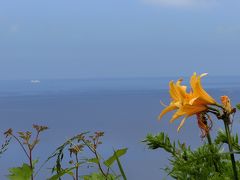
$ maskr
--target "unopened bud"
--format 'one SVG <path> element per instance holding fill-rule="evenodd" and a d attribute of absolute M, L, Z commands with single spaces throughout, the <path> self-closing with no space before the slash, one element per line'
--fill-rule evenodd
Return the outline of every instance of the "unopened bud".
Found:
<path fill-rule="evenodd" d="M 221 96 L 221 100 L 222 104 L 225 109 L 227 113 L 231 114 L 232 112 L 232 108 L 230 100 L 228 96 Z"/>

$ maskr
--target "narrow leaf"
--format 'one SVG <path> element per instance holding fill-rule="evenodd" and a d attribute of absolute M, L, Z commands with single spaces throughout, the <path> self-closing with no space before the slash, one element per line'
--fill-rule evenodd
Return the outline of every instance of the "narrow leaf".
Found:
<path fill-rule="evenodd" d="M 114 154 L 105 161 L 104 160 L 104 164 L 108 167 L 109 167 L 113 164 L 116 159 L 116 156 L 119 157 L 123 155 L 127 152 L 127 148 L 122 148 L 124 149 L 120 149 L 116 151 L 114 151 Z"/>
<path fill-rule="evenodd" d="M 90 158 L 92 159 L 88 159 L 87 162 L 92 163 L 98 164 L 97 163 L 100 161 L 96 158 Z"/>
<path fill-rule="evenodd" d="M 116 152 L 115 150 L 114 152 L 115 158 L 116 158 L 119 169 L 124 180 L 127 180 L 126 176 L 122 167 L 121 163 L 119 159 L 119 157 Z"/>
<path fill-rule="evenodd" d="M 57 180 L 61 177 L 67 174 L 70 174 L 71 176 L 71 171 L 77 167 L 71 167 L 73 168 L 68 168 L 61 171 L 55 175 L 54 175 L 47 180 Z"/>

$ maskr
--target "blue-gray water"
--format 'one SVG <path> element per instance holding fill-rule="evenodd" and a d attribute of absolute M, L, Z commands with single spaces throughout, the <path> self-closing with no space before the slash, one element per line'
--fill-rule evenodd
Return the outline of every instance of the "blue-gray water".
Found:
<path fill-rule="evenodd" d="M 157 117 L 161 110 L 160 100 L 166 103 L 169 103 L 168 86 L 168 81 L 172 79 L 176 80 L 178 78 L 139 78 L 137 79 L 116 79 L 94 80 L 41 80 L 41 83 L 37 84 L 30 83 L 30 80 L 22 81 L 0 81 L 0 104 L 1 134 L 11 126 L 15 131 L 27 130 L 31 130 L 31 124 L 38 124 L 50 126 L 50 129 L 42 134 L 41 141 L 33 155 L 39 159 L 39 165 L 45 160 L 44 158 L 51 154 L 55 149 L 58 146 L 70 137 L 80 132 L 101 130 L 105 132 L 104 142 L 100 150 L 104 157 L 111 155 L 113 147 L 115 148 L 128 147 L 129 149 L 126 155 L 121 160 L 127 175 L 130 180 L 162 179 L 166 176 L 161 169 L 168 163 L 168 154 L 160 150 L 151 151 L 141 141 L 148 132 L 155 133 L 162 131 L 166 132 L 174 139 L 179 139 L 191 144 L 193 148 L 202 143 L 199 130 L 196 124 L 195 118 L 189 118 L 179 134 L 176 131 L 179 121 L 169 125 L 170 114 L 164 118 L 161 122 L 157 122 Z M 205 77 L 202 84 L 207 88 L 209 93 L 216 99 L 221 95 L 228 95 L 234 100 L 233 105 L 240 101 L 240 78 L 236 77 Z M 10 167 L 20 165 L 26 159 L 19 146 L 15 143 L 11 143 L 8 150 L 4 153 L 0 159 L 0 179 L 6 179 L 7 169 Z M 50 168 L 52 164 L 50 163 L 45 166 L 37 179 L 45 179 L 50 176 L 45 168 Z M 239 130 L 239 117 L 237 113 L 235 117 L 234 131 Z M 214 121 L 214 130 L 222 126 L 219 123 Z M 187 84 L 188 80 L 183 81 Z M 3 140 L 3 134 L 0 139 Z M 71 179 L 67 177 L 63 179 Z"/>

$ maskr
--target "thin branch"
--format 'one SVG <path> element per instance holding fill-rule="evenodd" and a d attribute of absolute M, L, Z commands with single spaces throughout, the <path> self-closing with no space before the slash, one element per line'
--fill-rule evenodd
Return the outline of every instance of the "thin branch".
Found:
<path fill-rule="evenodd" d="M 30 157 L 27 152 L 25 148 L 22 144 L 20 140 L 14 135 L 11 136 L 13 136 L 16 141 L 17 139 L 17 141 L 20 145 L 24 152 L 28 158 L 29 160 L 30 158 Z"/>

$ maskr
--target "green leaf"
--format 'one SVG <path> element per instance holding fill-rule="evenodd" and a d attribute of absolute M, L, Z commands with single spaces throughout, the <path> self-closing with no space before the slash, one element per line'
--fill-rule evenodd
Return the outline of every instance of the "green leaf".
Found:
<path fill-rule="evenodd" d="M 76 168 L 77 167 L 71 167 L 73 168 L 68 168 L 63 170 L 59 172 L 55 175 L 54 175 L 47 180 L 57 180 L 61 177 L 67 174 L 72 175 L 72 170 Z"/>
<path fill-rule="evenodd" d="M 92 163 L 98 164 L 99 160 L 96 158 L 90 158 L 92 159 L 88 159 L 87 162 Z"/>
<path fill-rule="evenodd" d="M 154 149 L 152 150 L 160 148 L 163 149 L 168 152 L 175 156 L 177 150 L 175 146 L 175 142 L 171 143 L 170 139 L 169 139 L 168 135 L 167 135 L 163 132 L 157 134 L 156 135 L 148 134 L 144 140 L 142 142 L 146 143 L 148 145 L 149 149 Z M 178 146 L 179 145 L 182 143 L 178 142 Z"/>
<path fill-rule="evenodd" d="M 48 161 L 54 158 L 56 158 L 56 161 L 54 167 L 53 166 L 52 171 L 53 173 L 56 168 L 57 171 L 61 171 L 61 163 L 64 155 L 64 151 L 66 147 L 74 141 L 77 140 L 79 140 L 79 136 L 80 137 L 88 133 L 89 132 L 84 132 L 72 137 L 72 138 L 69 139 L 57 148 L 43 163 L 37 171 L 36 174 L 38 174 L 38 173 L 44 166 Z"/>
<path fill-rule="evenodd" d="M 29 165 L 24 163 L 21 167 L 17 167 L 11 168 L 9 170 L 10 174 L 7 176 L 9 180 L 29 180 L 31 179 L 32 171 L 32 170 Z"/>
<path fill-rule="evenodd" d="M 40 160 L 37 159 L 32 161 L 33 167 L 35 167 L 35 166 L 38 162 Z"/>
<path fill-rule="evenodd" d="M 93 174 L 83 176 L 83 179 L 86 180 L 114 180 L 117 178 L 112 175 L 110 173 L 107 177 L 107 179 L 103 174 L 99 173 L 91 173 Z"/>
<path fill-rule="evenodd" d="M 115 158 L 116 158 L 119 169 L 124 180 L 127 180 L 126 176 L 122 167 L 121 163 L 119 159 L 119 157 L 116 152 L 115 150 L 114 152 Z"/>
<path fill-rule="evenodd" d="M 239 111 L 240 109 L 240 104 L 237 104 L 236 107 Z"/>
<path fill-rule="evenodd" d="M 120 149 L 114 152 L 114 154 L 105 161 L 104 160 L 104 164 L 108 167 L 109 167 L 113 164 L 116 159 L 117 156 L 118 158 L 123 155 L 127 152 L 127 148 L 122 148 L 124 149 Z"/>
<path fill-rule="evenodd" d="M 226 133 L 222 130 L 220 129 L 218 132 L 217 136 L 215 140 L 215 143 L 218 144 L 228 144 L 228 139 Z M 231 136 L 232 142 L 232 146 L 234 150 L 240 151 L 240 146 L 238 140 L 238 136 L 236 133 L 235 137 L 233 136 Z"/>
<path fill-rule="evenodd" d="M 4 143 L 1 145 L 0 150 L 0 158 L 2 154 L 6 151 L 11 140 L 11 136 L 10 138 L 5 139 Z"/>

